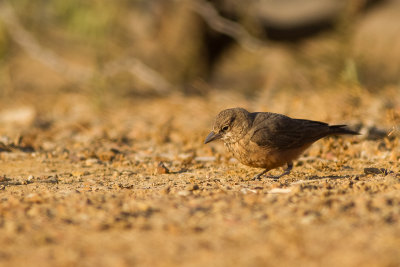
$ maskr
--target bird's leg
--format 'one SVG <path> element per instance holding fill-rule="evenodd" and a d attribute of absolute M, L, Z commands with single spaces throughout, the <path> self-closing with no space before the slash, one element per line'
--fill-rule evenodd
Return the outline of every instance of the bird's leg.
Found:
<path fill-rule="evenodd" d="M 290 174 L 291 171 L 293 167 L 293 163 L 292 162 L 288 162 L 287 164 L 287 168 L 285 169 L 283 173 L 277 176 L 266 176 L 267 178 L 271 178 L 276 180 L 286 175 Z M 265 169 L 260 173 L 253 177 L 252 180 L 256 180 L 261 178 L 260 177 L 268 171 L 269 171 L 269 169 Z"/>
<path fill-rule="evenodd" d="M 264 174 L 270 170 L 268 169 L 266 169 L 264 170 L 258 174 L 253 177 L 252 180 L 256 180 L 261 178 L 260 177 Z"/>
<path fill-rule="evenodd" d="M 287 168 L 285 169 L 283 173 L 277 176 L 268 176 L 268 178 L 278 179 L 286 175 L 290 174 L 291 171 L 293 167 L 293 163 L 292 162 L 288 162 L 287 164 Z"/>

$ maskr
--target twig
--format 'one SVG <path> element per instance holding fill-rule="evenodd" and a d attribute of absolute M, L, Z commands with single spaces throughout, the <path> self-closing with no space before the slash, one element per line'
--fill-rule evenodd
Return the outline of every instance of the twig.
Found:
<path fill-rule="evenodd" d="M 12 6 L 6 1 L 4 0 L 0 2 L 0 18 L 5 24 L 8 29 L 8 32 L 14 41 L 24 49 L 30 56 L 51 68 L 55 71 L 66 76 L 70 79 L 80 82 L 85 81 L 94 74 L 89 68 L 79 67 L 71 67 L 69 64 L 59 57 L 52 51 L 43 48 L 31 34 L 22 27 L 16 15 Z"/>
<path fill-rule="evenodd" d="M 12 39 L 21 47 L 33 58 L 45 65 L 49 67 L 54 71 L 61 74 L 68 79 L 76 82 L 83 83 L 88 81 L 96 74 L 93 68 L 81 66 L 73 65 L 66 61 L 51 50 L 40 45 L 40 43 L 23 27 L 14 11 L 13 7 L 9 4 L 7 0 L 0 0 L 0 18 L 5 24 Z M 137 77 L 154 88 L 159 93 L 166 93 L 168 89 L 173 86 L 159 73 L 145 64 L 137 58 L 130 57 L 126 59 L 113 61 L 106 64 L 100 74 L 103 76 L 111 76 L 121 72 L 126 71 Z"/>
<path fill-rule="evenodd" d="M 122 72 L 127 71 L 141 79 L 143 81 L 152 86 L 159 93 L 165 93 L 172 88 L 172 84 L 171 84 L 158 72 L 148 66 L 138 59 L 131 57 L 126 59 L 118 60 L 113 61 L 106 64 L 102 72 L 103 76 L 112 76 L 118 73 Z"/>
<path fill-rule="evenodd" d="M 201 16 L 210 27 L 216 31 L 227 35 L 231 37 L 239 43 L 245 49 L 253 52 L 265 46 L 265 42 L 262 41 L 254 37 L 245 29 L 240 24 L 220 16 L 218 12 L 212 4 L 203 0 L 190 0 L 189 5 L 190 9 Z"/>

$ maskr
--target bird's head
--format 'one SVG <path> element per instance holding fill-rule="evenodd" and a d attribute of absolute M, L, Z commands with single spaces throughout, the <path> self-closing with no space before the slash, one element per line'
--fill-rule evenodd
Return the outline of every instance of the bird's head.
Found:
<path fill-rule="evenodd" d="M 247 132 L 251 123 L 250 114 L 248 111 L 242 108 L 230 108 L 232 109 L 227 109 L 220 112 L 215 119 L 212 132 L 207 136 L 205 140 L 205 144 L 215 140 L 222 139 L 226 143 L 234 143 L 240 140 Z"/>

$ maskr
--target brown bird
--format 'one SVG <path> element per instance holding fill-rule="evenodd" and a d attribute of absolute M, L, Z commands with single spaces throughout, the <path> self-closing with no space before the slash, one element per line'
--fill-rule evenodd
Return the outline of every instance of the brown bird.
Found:
<path fill-rule="evenodd" d="M 294 119 L 281 114 L 266 112 L 257 112 L 251 113 L 242 108 L 233 108 L 221 111 L 217 116 L 214 123 L 212 132 L 205 138 L 205 144 L 218 139 L 222 139 L 226 147 L 233 155 L 237 159 L 243 164 L 253 167 L 264 168 L 262 172 L 256 175 L 253 179 L 259 179 L 263 174 L 272 169 L 282 166 L 286 164 L 288 166 L 280 176 L 271 177 L 277 179 L 285 175 L 289 174 L 293 166 L 293 160 L 297 159 L 311 144 L 324 137 L 331 135 L 339 135 L 344 134 L 357 135 L 360 133 L 345 128 L 347 125 L 329 125 L 323 122 L 301 119 Z"/>

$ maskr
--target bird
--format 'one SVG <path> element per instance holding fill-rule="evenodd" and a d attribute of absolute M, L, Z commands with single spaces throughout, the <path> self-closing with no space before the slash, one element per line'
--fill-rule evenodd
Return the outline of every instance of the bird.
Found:
<path fill-rule="evenodd" d="M 250 112 L 243 108 L 238 107 L 223 110 L 216 116 L 212 130 L 206 138 L 204 142 L 206 144 L 219 139 L 223 141 L 226 148 L 239 162 L 250 167 L 263 168 L 263 171 L 253 177 L 254 180 L 259 178 L 270 170 L 286 165 L 287 166 L 283 173 L 277 176 L 268 176 L 271 178 L 278 179 L 290 173 L 293 167 L 293 161 L 298 158 L 301 154 L 315 142 L 320 139 L 332 135 L 359 135 L 358 132 L 348 129 L 346 125 L 330 125 L 323 122 L 304 119 L 299 119 L 291 118 L 285 115 L 271 112 Z"/>

